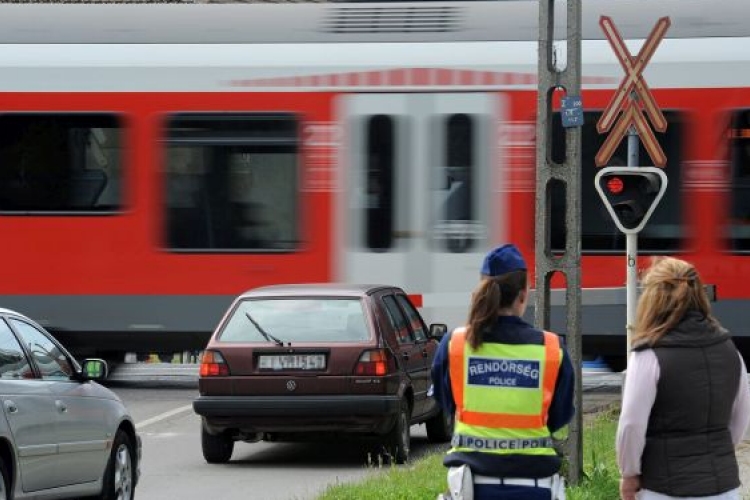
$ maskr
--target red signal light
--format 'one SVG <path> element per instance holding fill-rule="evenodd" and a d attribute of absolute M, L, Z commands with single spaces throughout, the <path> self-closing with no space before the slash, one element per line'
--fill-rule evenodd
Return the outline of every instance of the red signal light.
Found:
<path fill-rule="evenodd" d="M 623 180 L 619 177 L 610 177 L 606 183 L 607 189 L 611 194 L 618 195 L 622 193 L 624 189 L 624 185 Z"/>

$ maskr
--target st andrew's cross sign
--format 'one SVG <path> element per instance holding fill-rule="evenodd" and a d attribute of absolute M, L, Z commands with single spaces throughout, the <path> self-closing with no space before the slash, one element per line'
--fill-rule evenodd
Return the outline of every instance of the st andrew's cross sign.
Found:
<path fill-rule="evenodd" d="M 664 132 L 667 127 L 667 123 L 643 77 L 643 72 L 665 34 L 671 23 L 669 17 L 664 17 L 659 20 L 644 43 L 636 57 L 631 55 L 611 18 L 603 15 L 600 19 L 600 24 L 626 74 L 620 85 L 597 123 L 597 129 L 600 134 L 611 131 L 595 157 L 595 164 L 600 167 L 606 165 L 628 131 L 629 127 L 634 126 L 644 146 L 656 167 L 666 166 L 666 157 L 644 115 L 646 114 L 657 131 Z"/>

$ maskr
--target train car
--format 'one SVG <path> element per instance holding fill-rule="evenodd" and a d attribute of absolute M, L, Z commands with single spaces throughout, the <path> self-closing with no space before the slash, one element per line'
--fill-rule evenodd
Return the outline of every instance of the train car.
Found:
<path fill-rule="evenodd" d="M 39 320 L 78 353 L 112 356 L 125 351 L 200 349 L 234 295 L 260 285 L 299 282 L 385 282 L 410 292 L 428 320 L 462 324 L 483 254 L 493 245 L 514 241 L 534 263 L 535 137 L 538 49 L 538 1 L 507 1 L 263 4 L 0 4 L 0 225 L 3 233 L 0 305 L 15 308 Z M 598 24 L 601 14 L 612 17 L 634 55 L 659 17 L 670 16 L 671 26 L 645 71 L 645 78 L 668 122 L 667 132 L 656 135 L 667 156 L 668 190 L 639 240 L 641 267 L 651 255 L 672 254 L 692 260 L 718 292 L 717 315 L 741 342 L 750 337 L 746 311 L 750 305 L 750 70 L 750 4 L 743 0 L 661 0 L 583 0 L 583 75 L 582 256 L 584 350 L 616 356 L 625 353 L 625 244 L 594 189 L 594 155 L 604 140 L 594 125 L 625 74 Z M 552 247 L 560 249 L 566 236 L 557 193 L 553 192 Z M 553 159 L 562 159 L 564 138 L 558 115 L 554 122 Z M 554 308 L 553 326 L 566 334 L 560 307 Z M 565 34 L 561 10 L 557 40 Z M 625 158 L 625 142 L 614 155 Z"/>

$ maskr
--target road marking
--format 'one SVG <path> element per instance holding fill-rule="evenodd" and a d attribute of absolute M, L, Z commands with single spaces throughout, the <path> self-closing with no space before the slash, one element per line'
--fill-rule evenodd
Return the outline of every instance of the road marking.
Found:
<path fill-rule="evenodd" d="M 192 404 L 190 404 L 168 411 L 145 420 L 138 423 L 135 426 L 138 431 L 145 427 L 159 422 L 174 416 L 192 409 Z"/>

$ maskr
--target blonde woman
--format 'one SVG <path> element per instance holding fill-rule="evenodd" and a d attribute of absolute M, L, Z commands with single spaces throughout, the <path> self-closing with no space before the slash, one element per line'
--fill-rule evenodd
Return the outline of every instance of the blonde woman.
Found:
<path fill-rule="evenodd" d="M 712 315 L 708 298 L 698 272 L 690 263 L 674 258 L 655 259 L 642 281 L 643 290 L 638 303 L 636 327 L 625 383 L 616 441 L 617 457 L 621 475 L 620 494 L 622 500 L 662 500 L 666 499 L 739 500 L 740 482 L 735 447 L 742 439 L 750 422 L 750 396 L 745 365 L 727 332 Z"/>

